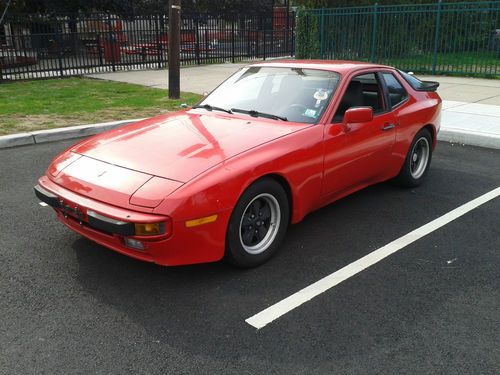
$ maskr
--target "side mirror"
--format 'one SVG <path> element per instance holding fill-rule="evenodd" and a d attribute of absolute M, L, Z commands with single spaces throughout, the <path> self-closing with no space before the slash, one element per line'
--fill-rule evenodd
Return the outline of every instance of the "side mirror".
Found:
<path fill-rule="evenodd" d="M 344 124 L 347 128 L 350 124 L 357 123 L 363 123 L 367 122 L 372 121 L 373 117 L 373 109 L 370 107 L 354 107 L 347 110 L 344 115 Z"/>

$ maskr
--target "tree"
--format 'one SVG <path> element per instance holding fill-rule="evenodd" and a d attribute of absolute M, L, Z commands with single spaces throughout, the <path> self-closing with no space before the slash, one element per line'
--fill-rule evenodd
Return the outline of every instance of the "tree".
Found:
<path fill-rule="evenodd" d="M 12 0 L 9 9 L 9 13 L 72 13 L 80 11 L 86 12 L 95 11 L 106 11 L 118 14 L 141 13 L 157 13 L 159 10 L 164 13 L 168 12 L 168 0 Z M 245 0 L 182 0 L 182 12 L 187 14 L 192 13 L 207 13 L 227 15 L 232 14 L 263 13 L 270 14 L 273 4 L 279 4 L 281 0 L 255 0 L 251 1 Z M 2 12 L 9 0 L 0 0 L 0 12 Z"/>

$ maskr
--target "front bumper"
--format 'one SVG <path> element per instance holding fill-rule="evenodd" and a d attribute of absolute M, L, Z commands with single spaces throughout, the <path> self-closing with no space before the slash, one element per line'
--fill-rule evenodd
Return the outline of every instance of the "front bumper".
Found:
<path fill-rule="evenodd" d="M 59 220 L 70 229 L 99 244 L 118 252 L 134 258 L 163 265 L 178 265 L 210 262 L 220 260 L 224 254 L 225 234 L 230 211 L 218 213 L 218 221 L 193 228 L 187 228 L 184 222 L 171 222 L 172 228 L 169 236 L 134 236 L 134 230 L 133 223 L 150 223 L 171 220 L 168 216 L 133 211 L 114 206 L 82 196 L 62 187 L 50 180 L 46 175 L 39 179 L 38 184 L 34 189 L 37 197 L 55 210 Z M 144 246 L 144 250 L 139 250 L 125 246 L 125 238 L 133 238 L 141 241 Z M 87 215 L 87 211 L 93 211 L 113 219 L 111 222 Z"/>
<path fill-rule="evenodd" d="M 120 220 L 107 220 L 103 217 L 98 217 L 88 214 L 88 210 L 80 208 L 77 204 L 71 204 L 66 200 L 46 190 L 38 184 L 34 188 L 35 194 L 41 201 L 46 203 L 67 218 L 70 216 L 76 220 L 81 226 L 86 225 L 95 230 L 111 234 L 126 236 L 134 236 L 135 232 L 133 223 Z"/>

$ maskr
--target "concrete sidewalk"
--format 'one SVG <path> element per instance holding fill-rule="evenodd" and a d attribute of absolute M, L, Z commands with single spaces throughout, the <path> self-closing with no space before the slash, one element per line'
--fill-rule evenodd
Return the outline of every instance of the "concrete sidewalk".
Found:
<path fill-rule="evenodd" d="M 445 100 L 443 102 L 441 129 L 437 139 L 451 142 L 500 149 L 500 105 L 461 102 L 457 101 Z"/>
<path fill-rule="evenodd" d="M 447 141 L 486 147 L 500 148 L 500 80 L 494 80 L 474 78 L 433 76 L 418 76 L 423 80 L 431 80 L 441 82 L 438 91 L 443 100 L 442 123 L 439 139 Z M 202 66 L 186 67 L 181 69 L 181 91 L 200 93 L 210 92 L 230 75 L 248 63 L 239 63 L 237 64 L 219 64 Z M 168 88 L 168 75 L 166 70 L 149 70 L 143 71 L 107 73 L 89 75 L 89 77 L 137 84 L 164 89 Z"/>
<path fill-rule="evenodd" d="M 500 106 L 500 80 L 479 78 L 459 77 L 433 76 L 417 76 L 423 80 L 432 80 L 440 82 L 440 86 L 438 91 L 443 100 L 461 102 L 494 105 Z"/>
<path fill-rule="evenodd" d="M 432 80 L 440 82 L 440 86 L 438 91 L 443 100 L 455 101 L 469 103 L 475 103 L 496 105 L 500 106 L 500 80 L 460 77 L 430 76 L 419 76 L 418 77 L 423 80 Z M 218 64 L 199 66 L 185 67 L 181 68 L 181 91 L 192 92 L 201 94 L 212 90 L 229 76 L 242 67 L 252 62 L 247 63 L 225 64 Z M 132 71 L 92 74 L 87 76 L 93 78 L 138 84 L 146 86 L 164 89 L 168 88 L 168 70 L 145 70 L 143 71 Z"/>
<path fill-rule="evenodd" d="M 180 82 L 181 90 L 185 92 L 191 92 L 201 94 L 211 91 L 240 68 L 248 65 L 248 63 L 229 64 L 219 64 L 185 67 L 181 67 L 181 77 Z M 87 75 L 86 77 L 136 84 L 163 89 L 168 89 L 168 70 L 144 70 L 142 71 L 128 71 L 108 73 L 103 73 Z"/>

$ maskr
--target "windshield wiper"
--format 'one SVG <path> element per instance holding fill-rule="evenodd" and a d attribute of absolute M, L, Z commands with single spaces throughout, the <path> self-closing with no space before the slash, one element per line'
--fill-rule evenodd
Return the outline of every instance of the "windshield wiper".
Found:
<path fill-rule="evenodd" d="M 231 110 L 220 107 L 209 105 L 211 104 L 206 104 L 202 105 L 195 105 L 191 108 L 195 109 L 200 108 L 210 111 L 214 110 L 221 111 L 231 114 L 232 112 Z"/>
<path fill-rule="evenodd" d="M 247 114 L 253 117 L 262 117 L 277 120 L 288 121 L 286 117 L 276 115 L 257 111 L 255 110 L 247 110 L 235 108 L 231 108 L 231 112 L 235 112 Z"/>

